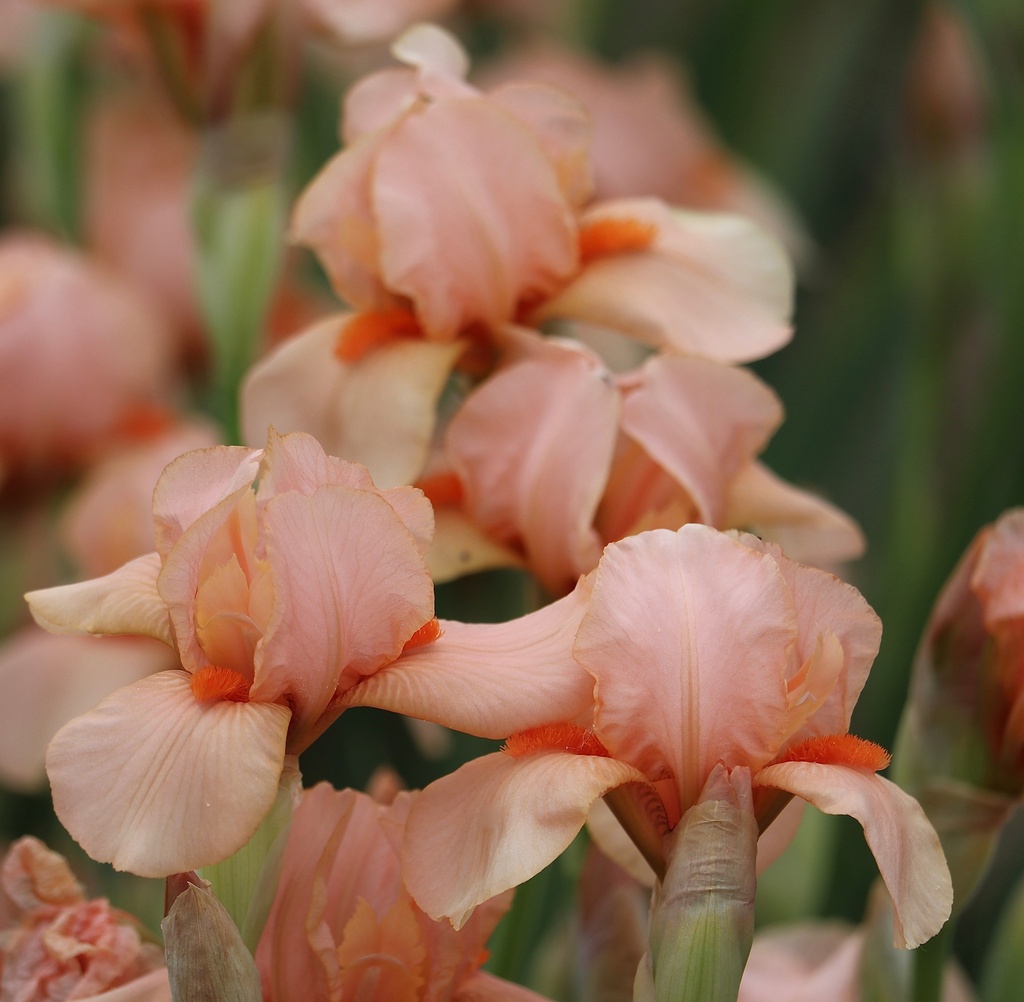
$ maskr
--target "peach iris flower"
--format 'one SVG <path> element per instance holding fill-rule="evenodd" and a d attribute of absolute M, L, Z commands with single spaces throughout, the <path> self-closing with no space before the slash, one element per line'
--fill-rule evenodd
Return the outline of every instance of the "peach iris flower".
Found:
<path fill-rule="evenodd" d="M 64 859 L 30 836 L 18 840 L 6 853 L 0 873 L 0 916 L 6 909 L 9 921 L 0 922 L 0 997 L 21 1002 L 44 1002 L 57 999 L 106 1000 L 121 1002 L 171 1002 L 167 971 L 158 947 L 143 943 L 138 925 L 130 915 L 113 909 L 104 899 L 87 900 Z"/>
<path fill-rule="evenodd" d="M 46 764 L 58 816 L 92 857 L 144 875 L 165 875 L 216 863 L 246 844 L 275 799 L 285 756 L 299 754 L 338 716 L 343 693 L 398 657 L 423 627 L 433 636 L 433 589 L 424 558 L 433 527 L 430 505 L 414 488 L 377 491 L 364 468 L 326 456 L 314 439 L 299 435 L 271 436 L 265 451 L 223 446 L 187 453 L 166 468 L 154 492 L 155 551 L 102 578 L 32 593 L 27 597 L 38 622 L 54 632 L 129 633 L 153 637 L 176 649 L 182 670 L 160 672 L 112 694 L 92 711 L 68 724 L 51 743 Z"/>
<path fill-rule="evenodd" d="M 691 520 L 725 528 L 746 528 L 781 544 L 796 558 L 822 564 L 858 556 L 863 542 L 855 523 L 832 506 L 779 480 L 755 459 L 783 417 L 776 395 L 749 372 L 699 358 L 674 355 L 653 356 L 639 369 L 614 379 L 593 353 L 565 341 L 524 337 L 519 339 L 520 356 L 471 393 L 452 419 L 445 440 L 447 457 L 457 478 L 459 506 L 437 506 L 439 547 L 446 544 L 448 534 L 466 531 L 454 513 L 459 512 L 494 541 L 508 548 L 508 562 L 522 559 L 551 594 L 562 594 L 597 564 L 603 544 L 651 527 L 676 528 Z M 431 553 L 436 580 L 464 571 L 457 562 L 450 567 Z"/>
<path fill-rule="evenodd" d="M 487 955 L 484 944 L 512 901 L 508 893 L 481 904 L 458 932 L 446 921 L 433 921 L 412 901 L 401 880 L 400 851 L 405 822 L 414 794 L 402 793 L 388 806 L 353 790 L 336 791 L 324 782 L 304 792 L 291 822 L 277 894 L 256 953 L 267 1002 L 305 1002 L 311 998 L 331 1002 L 350 998 L 374 1002 L 539 1002 L 541 996 L 479 970 Z"/>
<path fill-rule="evenodd" d="M 562 670 L 566 699 L 552 698 L 531 729 L 511 734 L 503 750 L 476 760 L 428 787 L 411 810 L 405 845 L 406 877 L 412 894 L 429 915 L 449 915 L 458 925 L 478 902 L 533 875 L 560 853 L 578 833 L 593 802 L 612 791 L 623 824 L 655 868 L 664 872 L 665 838 L 697 799 L 715 767 L 750 769 L 754 791 L 753 810 L 765 828 L 793 794 L 827 812 L 852 815 L 860 822 L 896 906 L 895 943 L 913 946 L 935 934 L 950 913 L 951 888 L 939 841 L 916 801 L 875 773 L 889 761 L 882 749 L 847 735 L 849 719 L 880 641 L 880 622 L 856 590 L 824 572 L 798 565 L 755 537 L 726 535 L 693 523 L 677 531 L 653 530 L 609 546 L 592 580 L 592 593 L 573 646 L 574 660 L 592 679 L 592 699 L 587 713 L 579 713 L 576 673 Z M 377 691 L 360 695 L 386 697 L 398 687 L 404 673 L 399 666 L 376 677 Z M 495 682 L 477 694 L 490 712 L 487 731 L 493 730 Z M 512 702 L 522 685 L 509 676 L 504 699 Z M 548 677 L 549 691 L 557 689 L 558 677 Z M 755 867 L 753 858 L 736 865 Z M 561 724 L 549 723 L 561 711 Z"/>

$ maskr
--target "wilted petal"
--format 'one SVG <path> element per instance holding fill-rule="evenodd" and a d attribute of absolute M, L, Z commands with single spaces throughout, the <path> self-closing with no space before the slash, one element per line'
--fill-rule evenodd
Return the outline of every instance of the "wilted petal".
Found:
<path fill-rule="evenodd" d="M 376 494 L 329 484 L 308 498 L 291 491 L 272 498 L 266 505 L 264 519 L 267 535 L 267 557 L 275 582 L 274 615 L 261 644 L 252 699 L 273 700 L 290 693 L 299 731 L 321 714 L 336 690 L 343 668 L 357 675 L 368 674 L 398 657 L 404 644 L 433 614 L 433 588 L 425 562 L 414 540 L 390 504 Z"/>
<path fill-rule="evenodd" d="M 132 637 L 104 638 L 73 636 L 55 636 L 30 627 L 9 638 L 0 654 L 0 688 L 6 696 L 0 706 L 0 777 L 5 784 L 23 790 L 45 789 L 46 776 L 44 758 L 47 745 L 59 729 L 115 690 L 154 673 L 178 666 L 176 656 L 168 647 L 150 640 Z"/>
<path fill-rule="evenodd" d="M 837 765 L 793 761 L 767 767 L 755 776 L 754 785 L 782 789 L 802 798 L 825 813 L 849 815 L 860 823 L 895 907 L 894 944 L 900 948 L 914 948 L 934 936 L 948 919 L 952 904 L 952 887 L 949 873 L 937 835 L 918 803 L 894 784 L 870 771 Z"/>
<path fill-rule="evenodd" d="M 610 758 L 553 752 L 541 752 L 518 759 L 500 752 L 479 758 L 425 788 L 413 805 L 409 815 L 403 852 L 406 884 L 419 905 L 432 917 L 449 916 L 459 929 L 477 904 L 528 879 L 557 857 L 568 846 L 584 824 L 590 804 L 611 789 L 631 781 L 645 781 L 643 776 L 626 764 Z M 450 850 L 454 844 L 461 848 L 456 854 Z"/>
<path fill-rule="evenodd" d="M 393 131 L 378 152 L 372 186 L 372 202 L 379 226 L 381 272 L 388 287 L 412 299 L 418 319 L 431 337 L 449 340 L 462 328 L 475 321 L 494 326 L 512 317 L 518 302 L 547 294 L 574 270 L 577 255 L 574 225 L 552 166 L 529 129 L 515 117 L 483 100 L 439 98 L 422 113 L 410 115 Z M 515 186 L 495 180 L 515 176 Z"/>
<path fill-rule="evenodd" d="M 37 623 L 52 633 L 132 634 L 151 637 L 173 646 L 168 606 L 157 590 L 156 584 L 160 569 L 160 558 L 157 552 L 134 559 L 109 575 L 83 582 L 30 592 L 24 596 Z"/>
<path fill-rule="evenodd" d="M 272 805 L 277 792 L 290 713 L 287 708 L 271 704 L 219 701 L 200 705 L 191 693 L 189 675 L 178 671 L 159 673 L 111 694 L 92 711 L 72 721 L 57 734 L 46 753 L 56 814 L 91 857 L 143 876 L 163 876 L 218 863 L 244 845 Z"/>
<path fill-rule="evenodd" d="M 398 661 L 362 681 L 346 696 L 346 705 L 370 705 L 429 720 L 476 735 L 498 739 L 544 724 L 573 720 L 586 711 L 593 699 L 593 678 L 579 667 L 572 657 L 572 645 L 590 590 L 584 581 L 573 593 L 539 610 L 505 624 L 468 624 L 442 620 L 440 638 L 401 657 Z"/>
<path fill-rule="evenodd" d="M 768 438 L 782 420 L 782 408 L 775 394 L 750 372 L 697 358 L 658 355 L 645 365 L 634 387 L 627 388 L 624 396 L 622 429 L 686 490 L 698 507 L 698 520 L 717 526 L 721 525 L 731 479 L 766 445 Z"/>
<path fill-rule="evenodd" d="M 789 594 L 775 561 L 706 526 L 690 524 L 675 532 L 657 530 L 607 546 L 596 576 L 592 601 L 578 634 L 574 656 L 597 678 L 596 732 L 609 751 L 631 762 L 652 780 L 674 775 L 684 810 L 695 802 L 712 768 L 720 761 L 757 768 L 771 759 L 785 734 L 787 700 L 784 669 L 796 637 L 796 619 Z M 642 664 L 643 672 L 628 669 Z"/>
<path fill-rule="evenodd" d="M 794 560 L 819 566 L 828 566 L 857 558 L 865 551 L 863 534 L 855 521 L 839 509 L 813 494 L 786 483 L 759 462 L 751 462 L 738 473 L 729 488 L 722 525 L 746 530 L 781 546 L 784 552 Z"/>

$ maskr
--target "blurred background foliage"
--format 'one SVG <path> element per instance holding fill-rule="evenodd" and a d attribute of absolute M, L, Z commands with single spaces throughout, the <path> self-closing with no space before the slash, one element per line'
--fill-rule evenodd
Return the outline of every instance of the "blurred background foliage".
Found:
<path fill-rule="evenodd" d="M 917 639 L 939 587 L 978 527 L 1024 499 L 1024 10 L 1018 0 L 968 0 L 946 7 L 963 26 L 975 77 L 965 84 L 952 67 L 929 67 L 926 43 L 940 5 L 915 0 L 688 0 L 580 0 L 550 7 L 546 31 L 613 62 L 652 48 L 682 63 L 701 107 L 726 147 L 776 185 L 795 206 L 814 246 L 802 271 L 793 343 L 755 368 L 783 399 L 788 416 L 764 458 L 781 476 L 819 491 L 859 520 L 868 541 L 867 555 L 847 570 L 885 623 L 882 649 L 854 719 L 854 732 L 892 748 Z M 71 238 L 75 235 L 76 116 L 82 97 L 84 25 L 59 14 L 24 79 L 4 82 L 2 152 L 9 169 L 15 152 L 34 166 L 36 201 L 7 200 L 5 223 L 41 222 Z M 875 869 L 855 823 L 815 816 L 784 859 L 762 881 L 759 917 L 764 922 L 822 913 L 858 921 Z M 404 722 L 373 711 L 354 711 L 303 759 L 305 779 L 363 786 L 380 763 L 389 761 L 407 783 L 419 786 L 490 745 L 462 737 L 426 745 Z M 493 945 L 493 967 L 558 994 L 544 970 L 564 922 L 580 854 L 575 851 L 520 892 L 518 906 Z M 442 588 L 438 613 L 465 619 L 504 619 L 525 609 L 529 584 L 508 571 Z M 993 872 L 960 936 L 959 953 L 976 975 L 999 907 L 1024 862 L 1024 837 L 1012 825 Z M 336 149 L 337 85 L 312 77 L 305 81 L 295 160 L 298 186 Z M 480 2 L 461 10 L 451 23 L 477 57 L 495 56 L 524 32 L 522 24 Z M 39 830 L 63 851 L 70 847 L 50 823 L 46 799 L 6 794 L 0 819 L 0 839 Z"/>

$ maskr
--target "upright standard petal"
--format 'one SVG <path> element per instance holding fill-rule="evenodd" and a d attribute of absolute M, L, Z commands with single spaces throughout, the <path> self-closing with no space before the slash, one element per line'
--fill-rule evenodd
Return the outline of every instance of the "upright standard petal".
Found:
<path fill-rule="evenodd" d="M 606 370 L 589 352 L 558 342 L 533 343 L 526 357 L 496 374 L 468 398 L 451 422 L 445 445 L 466 489 L 468 510 L 498 541 L 523 547 L 530 568 L 546 588 L 556 595 L 566 592 L 579 576 L 595 567 L 600 554 L 600 542 L 592 523 L 612 461 L 620 410 L 619 396 Z"/>
<path fill-rule="evenodd" d="M 347 686 L 398 657 L 405 642 L 433 616 L 433 587 L 420 550 L 391 505 L 377 494 L 328 484 L 309 498 L 290 491 L 268 500 L 264 514 L 267 558 L 275 585 L 274 613 L 258 654 L 252 698 L 273 701 L 289 694 L 295 714 L 293 729 L 301 732 L 323 712 L 339 685 L 343 670 L 352 674 Z"/>
<path fill-rule="evenodd" d="M 754 777 L 755 787 L 768 786 L 795 794 L 825 813 L 850 815 L 860 823 L 895 907 L 894 945 L 899 948 L 914 948 L 934 936 L 950 916 L 953 897 L 951 879 L 938 837 L 917 801 L 894 784 L 868 770 L 833 764 L 791 761 L 767 767 Z"/>
<path fill-rule="evenodd" d="M 151 637 L 174 646 L 168 607 L 157 590 L 157 581 L 160 571 L 160 557 L 156 552 L 135 559 L 108 575 L 83 582 L 30 592 L 24 596 L 37 623 L 52 633 L 132 634 Z"/>
<path fill-rule="evenodd" d="M 652 780 L 674 776 L 683 811 L 695 802 L 712 768 L 720 761 L 754 770 L 770 761 L 785 734 L 787 704 L 785 670 L 798 627 L 790 595 L 775 561 L 706 526 L 691 524 L 674 533 L 659 529 L 608 546 L 597 571 L 591 603 L 577 637 L 574 654 L 596 680 L 595 732 L 611 753 L 633 764 Z"/>
<path fill-rule="evenodd" d="M 186 672 L 161 672 L 110 695 L 93 710 L 67 724 L 52 741 L 46 757 L 56 814 L 91 857 L 143 876 L 164 876 L 218 863 L 246 844 L 276 798 L 290 713 L 285 706 L 223 700 L 198 703 Z"/>

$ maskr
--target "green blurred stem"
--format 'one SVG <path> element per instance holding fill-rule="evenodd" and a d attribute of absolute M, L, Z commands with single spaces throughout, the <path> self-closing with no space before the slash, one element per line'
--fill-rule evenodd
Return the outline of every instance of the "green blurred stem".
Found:
<path fill-rule="evenodd" d="M 950 919 L 937 935 L 914 951 L 911 1002 L 941 1002 L 944 974 L 952 943 L 954 926 L 954 920 Z"/>
<path fill-rule="evenodd" d="M 82 99 L 80 55 L 88 27 L 81 18 L 61 12 L 40 10 L 35 16 L 29 54 L 21 61 L 17 92 L 21 179 L 25 203 L 32 221 L 72 241 L 79 237 L 79 112 Z"/>
<path fill-rule="evenodd" d="M 207 326 L 211 358 L 210 411 L 221 421 L 228 442 L 239 442 L 238 391 L 242 379 L 258 353 L 283 254 L 283 233 L 288 200 L 283 175 L 287 137 L 284 121 L 275 115 L 255 116 L 210 132 L 197 173 L 193 196 L 193 223 L 197 242 L 198 288 Z"/>

